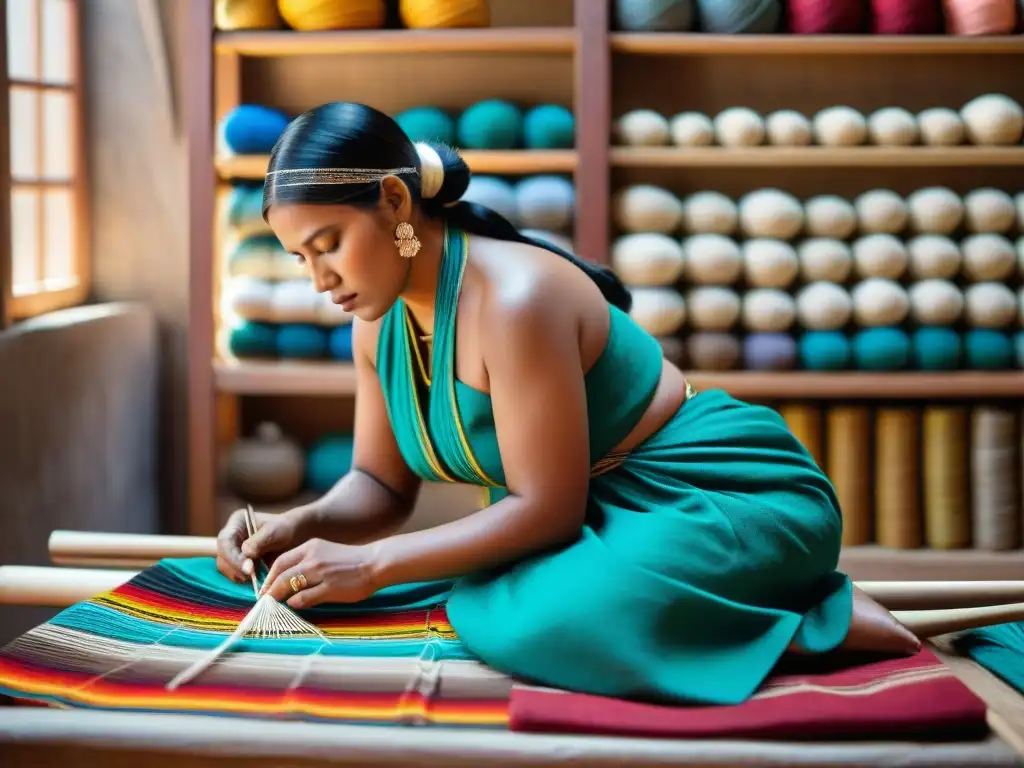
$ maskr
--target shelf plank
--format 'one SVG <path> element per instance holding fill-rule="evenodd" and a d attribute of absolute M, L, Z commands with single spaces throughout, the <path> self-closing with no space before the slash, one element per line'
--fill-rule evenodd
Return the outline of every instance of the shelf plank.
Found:
<path fill-rule="evenodd" d="M 975 550 L 892 549 L 875 546 L 845 547 L 841 552 L 839 568 L 855 580 L 913 581 L 936 580 L 954 581 L 963 580 L 980 580 L 991 581 L 1019 579 L 1024 571 L 1024 550 L 993 551 Z"/>
<path fill-rule="evenodd" d="M 920 399 L 978 399 L 1008 397 L 1024 399 L 1024 371 L 936 373 L 919 372 L 897 373 L 873 373 L 853 371 L 829 373 L 807 372 L 768 372 L 742 371 L 738 372 L 685 372 L 688 378 L 698 390 L 720 388 L 741 399 L 780 400 L 818 399 L 893 400 Z"/>
<path fill-rule="evenodd" d="M 612 52 L 651 55 L 860 55 L 970 54 L 1024 54 L 1024 35 L 992 36 L 951 36 L 817 35 L 721 35 L 690 33 L 642 33 L 614 33 L 610 35 Z"/>
<path fill-rule="evenodd" d="M 478 29 L 396 30 L 338 30 L 307 32 L 285 30 L 220 32 L 215 35 L 215 49 L 217 53 L 230 53 L 253 57 L 272 57 L 333 54 L 396 53 L 571 53 L 575 51 L 577 36 L 573 27 L 491 27 Z"/>
<path fill-rule="evenodd" d="M 545 173 L 571 173 L 577 168 L 578 156 L 574 150 L 512 150 L 502 151 L 480 150 L 465 150 L 459 152 L 474 173 L 491 174 L 521 175 Z M 215 162 L 217 173 L 222 180 L 241 179 L 264 179 L 269 159 L 267 155 L 232 155 L 218 157 Z"/>
<path fill-rule="evenodd" d="M 1024 166 L 1024 146 L 990 147 L 972 146 L 950 147 L 889 147 L 873 146 L 851 147 L 825 147 L 821 146 L 793 147 L 762 146 L 746 148 L 703 147 L 615 147 L 611 149 L 612 166 L 661 168 L 678 167 L 882 167 L 929 167 Z"/>
<path fill-rule="evenodd" d="M 217 360 L 214 364 L 217 391 L 221 392 L 242 395 L 344 396 L 353 394 L 356 389 L 356 375 L 354 365 L 345 363 L 277 361 Z"/>

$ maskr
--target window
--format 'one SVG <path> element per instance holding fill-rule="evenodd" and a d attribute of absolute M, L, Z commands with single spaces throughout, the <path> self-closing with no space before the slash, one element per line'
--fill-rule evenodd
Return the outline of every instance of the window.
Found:
<path fill-rule="evenodd" d="M 6 6 L 4 38 L 6 45 L 4 78 L 7 92 L 6 126 L 0 124 L 0 136 L 6 135 L 9 142 L 9 158 L 0 186 L 10 199 L 2 201 L 10 217 L 9 242 L 0 243 L 4 259 L 3 267 L 4 309 L 8 319 L 18 319 L 82 303 L 89 292 L 88 232 L 86 227 L 82 99 L 81 80 L 79 0 L 0 0 Z"/>

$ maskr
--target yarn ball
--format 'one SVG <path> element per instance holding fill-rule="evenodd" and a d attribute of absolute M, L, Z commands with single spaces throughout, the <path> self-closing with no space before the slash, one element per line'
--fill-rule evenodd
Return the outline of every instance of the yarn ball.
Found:
<path fill-rule="evenodd" d="M 798 353 L 796 340 L 792 336 L 782 333 L 758 333 L 747 334 L 742 343 L 744 368 L 751 370 L 790 370 L 796 368 Z"/>
<path fill-rule="evenodd" d="M 961 243 L 964 276 L 973 281 L 1002 281 L 1011 277 L 1016 272 L 1018 255 L 1012 242 L 1004 236 L 996 234 L 977 234 L 966 237 Z"/>
<path fill-rule="evenodd" d="M 349 434 L 335 434 L 322 437 L 311 446 L 306 457 L 305 483 L 308 489 L 317 493 L 326 493 L 351 469 L 354 452 L 354 438 Z"/>
<path fill-rule="evenodd" d="M 328 352 L 331 357 L 336 360 L 349 362 L 353 361 L 353 325 L 349 324 L 335 328 L 330 332 L 328 342 Z"/>
<path fill-rule="evenodd" d="M 941 34 L 943 25 L 942 20 L 941 0 L 871 0 L 869 17 L 870 17 L 872 35 L 908 35 Z"/>
<path fill-rule="evenodd" d="M 801 277 L 805 282 L 824 281 L 839 283 L 845 282 L 851 274 L 853 266 L 853 254 L 850 246 L 840 240 L 828 238 L 811 238 L 802 242 L 797 249 Z"/>
<path fill-rule="evenodd" d="M 888 107 L 877 110 L 867 118 L 869 139 L 873 144 L 888 146 L 907 146 L 916 144 L 919 139 L 919 129 L 914 115 L 906 109 L 898 107 Z"/>
<path fill-rule="evenodd" d="M 715 135 L 714 123 L 706 114 L 689 111 L 676 114 L 669 122 L 669 129 L 672 142 L 678 146 L 709 146 L 714 143 Z"/>
<path fill-rule="evenodd" d="M 929 327 L 916 330 L 911 337 L 911 344 L 913 363 L 915 368 L 923 370 L 955 370 L 960 368 L 963 354 L 961 338 L 960 334 L 949 328 L 935 328 Z"/>
<path fill-rule="evenodd" d="M 621 280 L 628 286 L 655 286 L 675 284 L 683 272 L 684 258 L 681 244 L 676 240 L 660 233 L 634 233 L 618 237 L 612 244 L 611 253 L 611 265 Z"/>
<path fill-rule="evenodd" d="M 489 0 L 400 0 L 399 11 L 402 22 L 408 28 L 432 29 L 441 28 L 472 28 L 485 27 L 490 24 Z"/>
<path fill-rule="evenodd" d="M 617 190 L 611 202 L 615 222 L 622 231 L 629 232 L 658 232 L 666 234 L 673 233 L 679 229 L 683 214 L 683 205 L 677 196 L 665 189 L 654 185 L 644 184 L 636 184 Z"/>
<path fill-rule="evenodd" d="M 964 317 L 968 327 L 997 329 L 1007 327 L 1018 318 L 1018 301 L 1012 289 L 1001 283 L 986 282 L 970 285 L 964 291 L 965 306 Z"/>
<path fill-rule="evenodd" d="M 281 358 L 300 359 L 316 359 L 326 357 L 329 347 L 329 331 L 319 326 L 300 323 L 280 326 L 277 336 L 277 353 Z"/>
<path fill-rule="evenodd" d="M 253 236 L 273 234 L 262 215 L 262 187 L 248 184 L 238 184 L 233 186 L 226 199 L 225 216 L 227 225 L 230 229 L 229 235 L 240 240 Z"/>
<path fill-rule="evenodd" d="M 281 324 L 296 323 L 316 323 L 317 319 L 319 306 L 322 300 L 311 281 L 307 279 L 298 279 L 279 282 L 274 286 L 270 310 L 273 321 Z"/>
<path fill-rule="evenodd" d="M 725 371 L 735 369 L 740 361 L 742 352 L 740 341 L 734 334 L 720 332 L 696 332 L 687 335 L 685 343 L 687 359 L 695 369 L 706 371 Z"/>
<path fill-rule="evenodd" d="M 746 292 L 742 299 L 741 317 L 743 326 L 749 331 L 766 332 L 781 332 L 791 328 L 796 318 L 796 302 L 787 292 L 773 288 L 758 288 Z"/>
<path fill-rule="evenodd" d="M 848 324 L 853 313 L 853 301 L 849 292 L 841 286 L 826 281 L 816 281 L 803 287 L 796 295 L 797 315 L 801 325 L 805 328 L 816 330 L 839 330 Z"/>
<path fill-rule="evenodd" d="M 305 465 L 305 456 L 296 442 L 285 437 L 278 425 L 272 422 L 262 422 L 257 426 L 256 433 L 252 439 L 242 439 L 233 444 L 228 452 L 225 473 L 230 489 L 241 498 L 253 503 L 277 503 L 293 498 L 302 488 Z"/>
<path fill-rule="evenodd" d="M 726 331 L 732 329 L 739 319 L 741 311 L 741 301 L 737 293 L 729 288 L 713 286 L 704 286 L 688 291 L 685 298 L 688 324 L 694 329 L 709 331 Z"/>
<path fill-rule="evenodd" d="M 273 284 L 266 280 L 250 277 L 234 277 L 225 281 L 222 289 L 221 296 L 224 309 L 242 320 L 268 322 L 272 317 L 272 310 Z"/>
<path fill-rule="evenodd" d="M 851 344 L 846 335 L 839 331 L 826 331 L 809 331 L 800 338 L 798 345 L 798 353 L 801 366 L 805 369 L 827 371 L 844 369 L 848 366 L 852 356 Z"/>
<path fill-rule="evenodd" d="M 750 192 L 739 200 L 739 216 L 741 228 L 747 237 L 767 237 L 785 240 L 791 239 L 798 235 L 803 227 L 804 219 L 803 209 L 799 200 L 790 194 L 771 187 Z"/>
<path fill-rule="evenodd" d="M 964 309 L 964 297 L 960 289 L 951 281 L 940 279 L 926 279 L 912 285 L 908 291 L 912 318 L 921 325 L 938 326 L 951 326 L 960 319 Z"/>
<path fill-rule="evenodd" d="M 618 117 L 613 124 L 613 134 L 616 141 L 620 144 L 628 146 L 660 146 L 668 144 L 670 140 L 670 134 L 669 121 L 661 114 L 651 109 L 637 109 L 628 112 Z"/>
<path fill-rule="evenodd" d="M 861 3 L 850 0 L 840 0 L 836 2 L 821 2 L 821 0 L 790 0 L 786 4 L 788 26 L 792 33 L 808 35 L 827 34 L 854 34 L 862 31 L 865 12 Z"/>
<path fill-rule="evenodd" d="M 258 322 L 241 322 L 230 329 L 227 346 L 231 355 L 241 358 L 259 358 L 276 356 L 278 327 L 270 324 Z"/>
<path fill-rule="evenodd" d="M 751 286 L 771 288 L 783 288 L 789 286 L 797 277 L 800 265 L 796 250 L 788 242 L 770 238 L 755 238 L 745 241 L 742 247 L 746 280 Z"/>
<path fill-rule="evenodd" d="M 523 141 L 524 125 L 524 115 L 517 105 L 502 99 L 489 99 L 474 103 L 461 113 L 457 122 L 457 135 L 459 144 L 462 148 L 484 150 L 511 149 L 520 147 Z"/>
<path fill-rule="evenodd" d="M 804 205 L 804 210 L 806 222 L 806 235 L 813 237 L 820 237 L 844 239 L 852 235 L 857 227 L 857 217 L 855 208 L 850 202 L 836 195 L 824 194 L 815 196 L 807 200 Z"/>
<path fill-rule="evenodd" d="M 456 144 L 456 121 L 450 114 L 441 108 L 430 106 L 420 106 L 405 110 L 395 115 L 395 120 L 412 142 L 430 142 L 451 145 Z"/>
<path fill-rule="evenodd" d="M 963 339 L 966 366 L 971 369 L 980 370 L 1003 370 L 1012 368 L 1014 364 L 1015 353 L 1013 340 L 1010 334 L 996 330 L 986 329 L 974 329 L 966 332 Z"/>
<path fill-rule="evenodd" d="M 559 231 L 565 230 L 571 227 L 574 217 L 575 205 L 575 189 L 571 181 L 561 176 L 549 175 L 538 175 L 523 179 L 515 186 L 516 206 L 519 222 L 525 227 Z"/>
<path fill-rule="evenodd" d="M 974 98 L 961 108 L 960 115 L 965 125 L 966 136 L 971 143 L 978 145 L 1011 145 L 1019 143 L 1024 135 L 1024 110 L 1019 103 L 1002 94 L 986 94 Z"/>
<path fill-rule="evenodd" d="M 765 137 L 765 127 L 762 118 L 751 109 L 743 107 L 734 107 L 723 110 L 713 120 L 716 139 L 720 145 L 727 147 L 743 147 L 756 146 L 762 143 Z"/>
<path fill-rule="evenodd" d="M 700 29 L 704 32 L 714 34 L 768 34 L 776 31 L 782 18 L 782 6 L 780 0 L 696 0 Z"/>
<path fill-rule="evenodd" d="M 853 259 L 860 277 L 879 277 L 896 279 L 902 276 L 908 267 L 909 255 L 902 241 L 890 234 L 870 234 L 857 239 L 852 245 Z"/>
<path fill-rule="evenodd" d="M 910 309 L 910 301 L 906 290 L 897 282 L 888 278 L 871 277 L 857 284 L 851 291 L 854 310 L 854 319 L 860 325 L 865 327 L 898 325 L 906 319 Z"/>
<path fill-rule="evenodd" d="M 462 200 L 473 202 L 492 209 L 515 225 L 519 225 L 516 189 L 511 183 L 499 177 L 484 175 L 472 175 L 466 191 L 462 196 Z"/>
<path fill-rule="evenodd" d="M 386 4 L 381 0 L 346 0 L 342 3 L 335 0 L 278 0 L 278 9 L 282 18 L 292 29 L 302 31 L 357 29 L 374 29 L 383 27 L 386 20 Z"/>
<path fill-rule="evenodd" d="M 964 223 L 969 231 L 979 233 L 1005 233 L 1014 226 L 1016 218 L 1016 210 L 1013 198 L 1004 191 L 991 188 L 980 188 L 970 192 L 963 198 L 964 212 Z"/>
<path fill-rule="evenodd" d="M 901 196 L 892 191 L 883 189 L 877 189 L 862 193 L 853 201 L 861 231 L 865 233 L 900 234 L 906 227 L 909 216 L 907 203 Z"/>
<path fill-rule="evenodd" d="M 1015 196 L 1014 200 L 1017 213 L 1018 229 L 1024 234 L 1024 192 L 1018 192 Z M 1024 273 L 1024 269 L 1022 269 L 1022 273 Z"/>
<path fill-rule="evenodd" d="M 217 29 L 223 31 L 255 30 L 260 29 L 268 30 L 282 27 L 282 21 L 277 6 L 277 0 L 217 0 L 214 9 L 214 24 Z"/>
<path fill-rule="evenodd" d="M 242 104 L 232 110 L 223 117 L 220 125 L 221 137 L 225 147 L 231 152 L 237 154 L 268 154 L 290 121 L 289 116 L 280 110 L 255 104 Z"/>
<path fill-rule="evenodd" d="M 684 271 L 689 282 L 699 285 L 729 285 L 738 281 L 743 269 L 743 257 L 741 248 L 735 241 L 723 235 L 711 234 L 701 234 L 686 238 L 682 243 L 685 266 Z"/>
<path fill-rule="evenodd" d="M 1024 369 L 1024 331 L 1021 331 L 1016 334 L 1014 342 L 1016 351 L 1016 362 L 1018 368 Z"/>
<path fill-rule="evenodd" d="M 265 280 L 271 280 L 276 278 L 275 256 L 284 252 L 275 236 L 262 235 L 236 240 L 226 250 L 226 270 L 229 277 L 250 277 Z M 294 257 L 290 257 L 294 263 Z"/>
<path fill-rule="evenodd" d="M 712 191 L 703 191 L 691 195 L 683 201 L 683 231 L 694 234 L 712 234 L 731 235 L 735 233 L 739 220 L 738 208 L 730 198 L 721 193 Z"/>
<path fill-rule="evenodd" d="M 890 371 L 908 368 L 911 358 L 911 342 L 907 334 L 898 328 L 886 327 L 877 327 L 860 331 L 855 334 L 852 341 L 852 351 L 855 364 L 858 369 L 876 371 Z"/>
<path fill-rule="evenodd" d="M 952 278 L 960 272 L 962 258 L 960 249 L 951 238 L 941 235 L 920 235 L 911 239 L 907 244 L 909 259 L 909 274 L 916 279 L 930 278 Z"/>
<path fill-rule="evenodd" d="M 964 203 L 956 193 L 945 187 L 935 186 L 916 190 L 907 197 L 906 202 L 910 226 L 915 232 L 947 235 L 953 233 L 961 224 L 964 214 Z"/>
<path fill-rule="evenodd" d="M 933 146 L 955 146 L 963 143 L 966 134 L 966 130 L 963 120 L 957 111 L 944 107 L 936 107 L 924 110 L 918 114 L 917 119 L 920 136 L 922 143 Z"/>
<path fill-rule="evenodd" d="M 613 8 L 613 22 L 616 29 L 627 31 L 665 32 L 690 30 L 694 23 L 694 11 L 693 0 L 615 0 Z"/>
<path fill-rule="evenodd" d="M 681 368 L 685 365 L 685 345 L 682 339 L 674 336 L 672 337 L 658 337 L 657 340 L 662 348 L 663 356 L 669 361 Z"/>
<path fill-rule="evenodd" d="M 947 34 L 975 36 L 1010 34 L 1014 32 L 1017 21 L 1017 10 L 1015 0 L 943 0 L 943 13 L 945 20 Z"/>
<path fill-rule="evenodd" d="M 639 287 L 631 290 L 632 298 L 632 306 L 629 313 L 631 318 L 642 328 L 654 336 L 668 336 L 674 334 L 681 328 L 687 317 L 687 307 L 681 294 L 674 289 L 662 287 Z"/>
<path fill-rule="evenodd" d="M 765 132 L 769 144 L 781 146 L 806 146 L 811 144 L 813 140 L 811 124 L 807 117 L 794 110 L 780 110 L 770 114 L 765 120 Z"/>
<path fill-rule="evenodd" d="M 524 144 L 527 149 L 546 150 L 569 149 L 575 145 L 575 126 L 573 113 L 565 107 L 557 104 L 542 104 L 526 110 L 523 121 L 523 136 Z"/>
<path fill-rule="evenodd" d="M 812 128 L 816 143 L 826 146 L 854 146 L 862 144 L 866 141 L 868 134 L 867 122 L 863 114 L 852 108 L 844 106 L 833 106 L 821 110 L 815 114 L 812 120 Z"/>

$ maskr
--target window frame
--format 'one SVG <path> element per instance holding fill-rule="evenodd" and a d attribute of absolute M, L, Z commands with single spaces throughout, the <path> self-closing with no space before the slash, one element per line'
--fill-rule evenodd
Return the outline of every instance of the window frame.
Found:
<path fill-rule="evenodd" d="M 0 83 L 3 87 L 0 109 L 0 222 L 0 232 L 9 232 L 7 239 L 0 238 L 0 327 L 46 313 L 83 304 L 89 297 L 92 287 L 92 270 L 85 109 L 82 0 L 67 0 L 70 15 L 68 48 L 69 52 L 70 80 L 68 84 L 50 84 L 42 80 L 42 40 L 38 41 L 36 59 L 39 80 L 11 80 L 8 69 L 7 0 L 0 0 Z M 17 295 L 13 291 L 13 225 L 11 205 L 14 190 L 21 186 L 67 189 L 71 197 L 72 212 L 72 269 L 76 282 L 70 286 Z M 69 181 L 26 180 L 19 182 L 14 179 L 10 165 L 11 145 L 10 102 L 12 89 L 19 87 L 44 92 L 51 89 L 69 94 L 71 101 L 71 176 Z M 35 0 L 36 31 L 39 36 L 44 0 Z M 45 125 L 40 116 L 36 129 L 39 146 L 44 142 Z M 39 234 L 44 232 L 42 203 L 39 212 Z"/>

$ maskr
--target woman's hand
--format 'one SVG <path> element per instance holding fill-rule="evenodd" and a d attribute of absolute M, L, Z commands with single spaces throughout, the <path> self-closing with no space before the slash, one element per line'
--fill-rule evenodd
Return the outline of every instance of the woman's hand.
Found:
<path fill-rule="evenodd" d="M 280 602 L 286 601 L 292 608 L 306 608 L 323 603 L 355 603 L 370 597 L 376 590 L 373 575 L 373 559 L 371 547 L 339 544 L 317 539 L 311 539 L 279 556 L 274 563 L 261 591 L 261 595 L 270 594 Z M 304 586 L 296 592 L 291 583 L 292 578 L 304 579 Z"/>
<path fill-rule="evenodd" d="M 253 572 L 255 559 L 290 549 L 309 539 L 314 534 L 313 513 L 308 507 L 299 507 L 280 514 L 255 513 L 257 532 L 249 538 L 245 522 L 245 510 L 236 510 L 219 533 L 217 540 L 217 567 L 222 574 L 237 582 L 246 582 Z"/>

